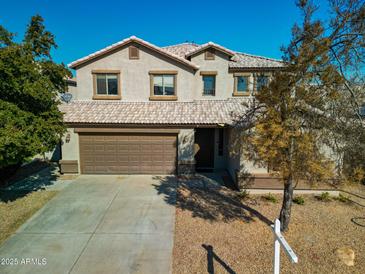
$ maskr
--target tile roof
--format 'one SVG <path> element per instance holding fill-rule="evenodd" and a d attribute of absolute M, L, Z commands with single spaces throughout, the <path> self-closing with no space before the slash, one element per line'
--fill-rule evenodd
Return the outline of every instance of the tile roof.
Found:
<path fill-rule="evenodd" d="M 199 52 L 203 48 L 209 47 L 211 44 L 229 51 L 234 54 L 229 63 L 229 68 L 238 69 L 263 69 L 268 68 L 266 69 L 280 68 L 284 67 L 285 63 L 281 60 L 254 55 L 239 52 L 235 52 L 220 46 L 211 42 L 202 45 L 198 45 L 193 43 L 184 43 L 171 46 L 167 46 L 162 48 L 164 50 L 183 57 L 190 56 L 195 53 Z"/>
<path fill-rule="evenodd" d="M 284 67 L 285 63 L 283 61 L 275 59 L 259 56 L 252 55 L 243 53 L 238 53 L 238 51 L 234 57 L 233 57 L 231 62 L 229 63 L 229 67 L 232 68 L 280 68 Z"/>
<path fill-rule="evenodd" d="M 187 52 L 190 52 L 199 47 L 201 47 L 197 44 L 193 43 L 188 43 L 182 43 L 180 44 L 163 47 L 161 48 L 166 51 L 184 58 Z"/>
<path fill-rule="evenodd" d="M 243 112 L 246 108 L 242 103 L 244 99 L 233 98 L 225 100 L 198 100 L 190 102 L 126 102 L 104 101 L 74 101 L 68 104 L 64 104 L 60 106 L 60 110 L 64 113 L 64 122 L 69 123 L 96 124 L 135 124 L 158 125 L 201 125 L 232 124 L 236 115 Z"/>

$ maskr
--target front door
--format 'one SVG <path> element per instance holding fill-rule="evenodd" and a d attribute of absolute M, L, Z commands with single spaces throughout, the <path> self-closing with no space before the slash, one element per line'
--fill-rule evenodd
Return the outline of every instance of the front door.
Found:
<path fill-rule="evenodd" d="M 215 138 L 214 137 L 215 129 L 213 128 L 198 128 L 195 132 L 195 139 L 196 155 L 195 153 L 196 167 L 197 171 L 208 171 L 213 169 L 214 167 L 214 142 Z"/>

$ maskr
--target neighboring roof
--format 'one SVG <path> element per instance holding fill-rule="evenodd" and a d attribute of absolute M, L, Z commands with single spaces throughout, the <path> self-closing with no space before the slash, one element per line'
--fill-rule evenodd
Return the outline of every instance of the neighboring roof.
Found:
<path fill-rule="evenodd" d="M 146 47 L 174 60 L 196 69 L 200 68 L 199 67 L 188 60 L 184 58 L 169 52 L 163 49 L 144 40 L 134 36 L 130 36 L 132 37 L 127 38 L 109 46 L 91 54 L 85 57 L 79 59 L 67 65 L 71 68 L 75 68 L 80 65 L 84 63 L 94 59 L 108 53 L 129 43 L 134 42 Z"/>
<path fill-rule="evenodd" d="M 184 58 L 187 52 L 190 52 L 199 47 L 201 46 L 199 45 L 194 43 L 190 43 L 186 42 L 187 43 L 182 43 L 180 44 L 163 47 L 161 48 L 166 51 Z"/>
<path fill-rule="evenodd" d="M 229 63 L 229 67 L 232 68 L 242 69 L 243 68 L 251 68 L 249 69 L 255 68 L 259 69 L 264 68 L 280 68 L 284 67 L 285 63 L 283 61 L 275 59 L 259 56 L 251 55 L 243 53 L 236 53 L 236 55 L 231 59 L 233 60 Z"/>
<path fill-rule="evenodd" d="M 196 48 L 191 51 L 186 53 L 185 56 L 186 57 L 188 57 L 198 53 L 208 48 L 213 48 L 222 52 L 223 52 L 232 57 L 233 56 L 236 54 L 235 52 L 231 50 L 217 44 L 212 42 L 208 42 Z"/>
<path fill-rule="evenodd" d="M 156 125 L 203 125 L 232 124 L 236 114 L 241 113 L 246 109 L 242 104 L 243 100 L 235 98 L 236 99 L 218 100 L 198 100 L 190 102 L 126 102 L 104 101 L 74 101 L 68 104 L 64 104 L 60 106 L 60 110 L 64 113 L 64 119 L 65 123 L 91 124 L 133 124 Z"/>

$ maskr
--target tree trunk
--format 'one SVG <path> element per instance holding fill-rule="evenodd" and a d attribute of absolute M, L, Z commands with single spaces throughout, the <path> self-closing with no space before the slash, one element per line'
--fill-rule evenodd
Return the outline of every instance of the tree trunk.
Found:
<path fill-rule="evenodd" d="M 291 175 L 287 180 L 284 185 L 284 194 L 282 206 L 279 219 L 281 223 L 281 231 L 286 231 L 288 228 L 290 220 L 291 215 L 291 211 L 293 196 L 293 181 Z"/>
<path fill-rule="evenodd" d="M 281 223 L 281 231 L 285 231 L 288 229 L 291 215 L 291 211 L 293 196 L 293 161 L 294 145 L 295 141 L 293 137 L 290 138 L 290 143 L 287 154 L 288 160 L 289 173 L 284 183 L 284 194 L 282 206 L 279 219 Z"/>

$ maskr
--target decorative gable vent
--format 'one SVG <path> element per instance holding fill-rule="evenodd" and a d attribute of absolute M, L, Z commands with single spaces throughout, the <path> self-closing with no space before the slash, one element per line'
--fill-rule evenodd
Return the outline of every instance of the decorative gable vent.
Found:
<path fill-rule="evenodd" d="M 205 52 L 205 60 L 214 60 L 215 58 L 215 53 L 214 49 L 207 49 Z"/>
<path fill-rule="evenodd" d="M 130 46 L 129 49 L 129 59 L 139 59 L 139 49 L 135 46 Z"/>

